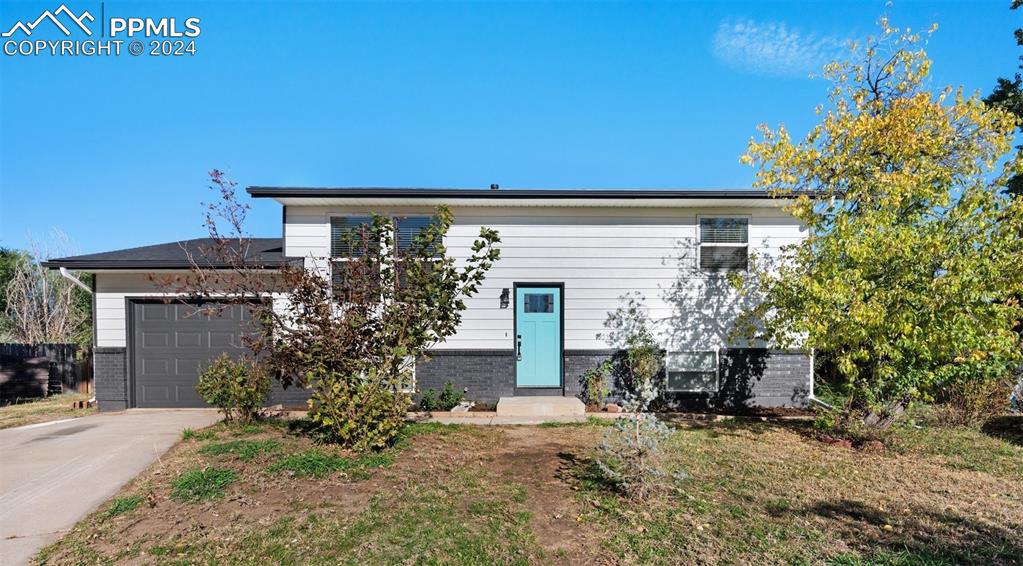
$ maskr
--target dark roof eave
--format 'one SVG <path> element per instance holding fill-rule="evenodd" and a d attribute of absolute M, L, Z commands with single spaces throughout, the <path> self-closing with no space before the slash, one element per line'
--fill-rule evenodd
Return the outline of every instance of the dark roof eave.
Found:
<path fill-rule="evenodd" d="M 758 198 L 762 199 L 785 198 L 791 195 L 777 196 L 762 190 L 634 190 L 610 189 L 496 189 L 412 188 L 385 188 L 363 187 L 337 188 L 249 186 L 246 190 L 253 198 L 319 198 L 342 197 L 409 198 L 460 198 L 533 199 L 547 198 L 590 199 L 610 198 L 615 199 L 679 199 L 690 198 L 743 199 Z M 791 193 L 793 197 L 808 193 Z"/>
<path fill-rule="evenodd" d="M 58 269 L 62 267 L 69 269 L 85 271 L 92 270 L 153 270 L 157 269 L 178 270 L 192 270 L 193 265 L 174 262 L 143 262 L 121 261 L 68 261 L 52 260 L 41 262 L 41 266 L 48 269 Z M 274 270 L 296 262 L 286 262 L 250 266 L 255 269 Z M 207 265 L 199 267 L 214 269 L 230 269 L 234 266 L 224 265 Z"/>

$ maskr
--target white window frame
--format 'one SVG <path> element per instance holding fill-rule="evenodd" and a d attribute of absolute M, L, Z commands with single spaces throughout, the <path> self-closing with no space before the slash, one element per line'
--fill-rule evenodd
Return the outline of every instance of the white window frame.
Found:
<path fill-rule="evenodd" d="M 697 246 L 696 269 L 701 272 L 710 274 L 721 273 L 727 273 L 733 271 L 748 271 L 750 251 L 750 239 L 749 230 L 752 225 L 752 219 L 750 214 L 703 214 L 696 217 Z M 744 244 L 730 243 L 721 243 L 703 242 L 701 223 L 701 219 L 745 219 L 747 222 L 747 239 Z M 745 247 L 747 254 L 747 268 L 742 270 L 721 268 L 719 269 L 704 269 L 702 266 L 702 250 L 704 246 L 711 247 L 727 247 L 736 248 Z"/>
<path fill-rule="evenodd" d="M 664 363 L 665 373 L 665 391 L 675 393 L 716 393 L 720 391 L 720 349 L 713 350 L 678 350 L 666 351 Z M 700 354 L 713 353 L 714 357 L 714 374 L 715 376 L 713 389 L 674 389 L 670 388 L 670 373 L 673 371 L 706 373 L 706 370 L 700 369 L 673 368 L 669 367 L 669 362 L 672 354 L 683 354 L 685 353 L 695 353 Z"/>

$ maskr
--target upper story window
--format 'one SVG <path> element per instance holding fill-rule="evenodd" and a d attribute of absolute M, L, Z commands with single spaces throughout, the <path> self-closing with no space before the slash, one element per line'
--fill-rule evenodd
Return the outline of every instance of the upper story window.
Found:
<path fill-rule="evenodd" d="M 353 216 L 349 217 L 331 217 L 330 222 L 331 229 L 330 240 L 330 246 L 331 256 L 335 258 L 360 257 L 366 248 L 362 241 L 363 235 L 370 235 L 372 223 L 372 218 L 368 216 Z"/>
<path fill-rule="evenodd" d="M 747 270 L 749 261 L 748 234 L 749 219 L 734 217 L 709 217 L 699 219 L 699 259 L 700 269 L 710 271 Z"/>
<path fill-rule="evenodd" d="M 361 256 L 367 246 L 360 240 L 364 235 L 371 236 L 372 217 L 366 216 L 338 216 L 330 218 L 331 232 L 331 256 L 335 258 L 356 257 Z M 393 217 L 395 245 L 399 251 L 410 251 L 415 238 L 435 220 L 431 216 L 411 216 L 409 217 Z"/>
<path fill-rule="evenodd" d="M 380 242 L 369 242 L 368 246 L 361 238 L 372 237 L 372 216 L 337 216 L 330 219 L 331 233 L 332 279 L 336 292 L 347 292 L 350 286 L 349 281 L 354 277 L 380 278 L 380 265 L 375 263 L 369 266 L 342 263 L 349 259 L 358 259 L 368 251 L 375 251 Z M 383 253 L 400 257 L 411 250 L 417 236 L 435 220 L 431 216 L 395 216 L 391 218 L 394 240 L 393 249 L 383 250 Z M 406 284 L 407 274 L 411 264 L 400 260 L 395 263 L 396 283 L 402 287 Z"/>

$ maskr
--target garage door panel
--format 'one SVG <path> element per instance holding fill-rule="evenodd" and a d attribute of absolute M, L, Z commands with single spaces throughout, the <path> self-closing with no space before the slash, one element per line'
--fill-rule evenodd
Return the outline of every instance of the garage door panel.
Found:
<path fill-rule="evenodd" d="M 150 377 L 165 376 L 169 375 L 170 360 L 164 358 L 141 357 L 140 375 Z"/>
<path fill-rule="evenodd" d="M 167 402 L 170 398 L 170 386 L 146 385 L 142 386 L 142 393 L 140 401 L 149 404 Z"/>
<path fill-rule="evenodd" d="M 203 342 L 202 341 L 203 333 L 199 331 L 179 331 L 175 333 L 175 344 L 177 348 L 197 348 L 202 347 Z"/>
<path fill-rule="evenodd" d="M 133 321 L 132 343 L 133 381 L 135 405 L 139 407 L 207 407 L 196 391 L 199 372 L 223 352 L 236 357 L 246 351 L 242 338 L 243 334 L 253 332 L 246 321 L 251 320 L 247 307 L 232 305 L 213 315 L 200 306 L 176 303 L 171 304 L 136 302 L 131 310 Z"/>
<path fill-rule="evenodd" d="M 177 359 L 175 362 L 175 375 L 198 375 L 202 369 L 208 365 L 207 360 L 189 359 Z"/>
<path fill-rule="evenodd" d="M 170 312 L 171 305 L 161 304 L 143 304 L 141 307 L 141 315 L 143 321 L 170 320 Z"/>

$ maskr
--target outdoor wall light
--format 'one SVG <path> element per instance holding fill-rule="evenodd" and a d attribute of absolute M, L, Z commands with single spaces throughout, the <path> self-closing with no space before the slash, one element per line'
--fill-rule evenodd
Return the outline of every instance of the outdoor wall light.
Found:
<path fill-rule="evenodd" d="M 510 292 L 508 288 L 503 288 L 500 297 L 500 308 L 504 309 L 508 308 L 510 301 Z"/>

